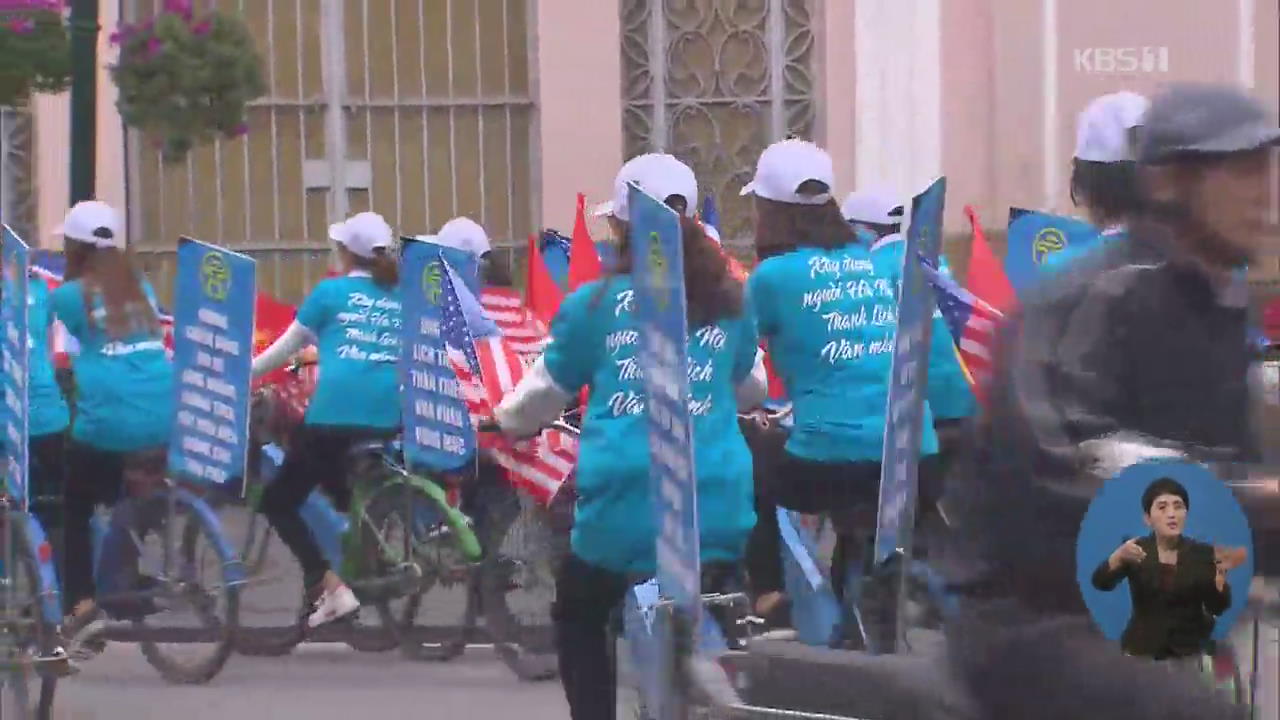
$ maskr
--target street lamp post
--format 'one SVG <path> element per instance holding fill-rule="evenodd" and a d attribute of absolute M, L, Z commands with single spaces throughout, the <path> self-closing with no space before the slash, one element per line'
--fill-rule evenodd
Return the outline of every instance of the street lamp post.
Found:
<path fill-rule="evenodd" d="M 97 49 L 99 27 L 99 0 L 70 0 L 70 35 L 72 62 L 72 77 L 70 107 L 70 204 L 93 198 L 95 193 Z"/>

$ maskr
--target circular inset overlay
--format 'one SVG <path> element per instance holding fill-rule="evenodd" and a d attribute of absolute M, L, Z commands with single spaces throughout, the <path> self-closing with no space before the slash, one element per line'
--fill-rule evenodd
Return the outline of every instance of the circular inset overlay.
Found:
<path fill-rule="evenodd" d="M 1204 466 L 1184 461 L 1154 460 L 1128 467 L 1105 485 L 1089 506 L 1076 542 L 1077 581 L 1092 616 L 1106 637 L 1119 641 L 1133 618 L 1131 578 L 1137 578 L 1143 596 L 1164 595 L 1149 604 L 1147 630 L 1174 614 L 1160 608 L 1166 600 L 1174 606 L 1197 606 L 1204 597 L 1205 612 L 1214 617 L 1212 639 L 1223 640 L 1245 609 L 1254 567 L 1252 535 L 1246 516 L 1231 489 Z M 1157 528 L 1163 538 L 1182 537 L 1181 548 L 1194 548 L 1197 542 L 1215 549 L 1211 556 L 1204 547 L 1187 552 L 1179 550 L 1176 572 L 1162 567 L 1155 552 Z M 1226 576 L 1231 602 L 1220 614 L 1214 612 L 1216 582 L 1212 556 L 1225 560 Z M 1120 552 L 1116 557 L 1123 567 L 1101 567 L 1129 540 L 1145 550 Z M 1184 488 L 1188 502 L 1181 509 L 1176 486 Z M 1151 502 L 1150 513 L 1144 506 L 1144 494 Z M 1177 484 L 1154 484 L 1166 478 Z"/>

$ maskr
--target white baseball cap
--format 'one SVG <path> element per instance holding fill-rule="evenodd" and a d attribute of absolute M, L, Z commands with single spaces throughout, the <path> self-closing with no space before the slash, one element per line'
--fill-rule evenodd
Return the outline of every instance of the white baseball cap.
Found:
<path fill-rule="evenodd" d="M 612 216 L 624 222 L 629 220 L 628 193 L 628 183 L 634 183 L 651 196 L 663 202 L 672 195 L 683 197 L 686 201 L 685 215 L 693 218 L 697 209 L 698 189 L 693 169 L 670 154 L 652 153 L 634 157 L 623 165 L 615 178 L 613 199 L 592 209 L 592 214 L 597 217 Z"/>
<path fill-rule="evenodd" d="M 54 230 L 53 235 L 87 243 L 100 248 L 124 249 L 126 244 L 121 216 L 112 206 L 100 201 L 82 201 L 71 208 L 65 217 L 63 223 Z"/>
<path fill-rule="evenodd" d="M 1131 145 L 1130 137 L 1132 129 L 1141 125 L 1150 103 L 1147 98 L 1133 92 L 1123 91 L 1102 96 L 1093 100 L 1078 116 L 1077 141 L 1074 158 L 1085 161 L 1109 163 L 1135 160 L 1135 153 Z"/>
<path fill-rule="evenodd" d="M 395 246 L 394 233 L 389 225 L 381 215 L 373 212 L 362 212 L 343 221 L 329 226 L 329 238 L 342 245 L 357 256 L 371 259 L 378 248 L 390 248 Z"/>
<path fill-rule="evenodd" d="M 478 258 L 491 250 L 491 244 L 486 232 L 480 224 L 466 217 L 458 217 L 446 222 L 434 239 L 435 243 L 467 252 Z"/>
<path fill-rule="evenodd" d="M 790 204 L 817 205 L 826 204 L 831 198 L 831 194 L 803 195 L 796 192 L 800 185 L 811 180 L 821 181 L 829 188 L 834 188 L 834 172 L 832 159 L 826 151 L 811 142 L 798 139 L 789 139 L 772 144 L 763 151 L 758 161 L 754 179 L 741 190 L 741 195 L 753 194 L 759 197 Z"/>
<path fill-rule="evenodd" d="M 848 195 L 841 207 L 842 215 L 847 221 L 884 225 L 895 225 L 903 222 L 904 206 L 896 194 L 884 187 L 873 187 L 867 189 L 856 191 Z"/>

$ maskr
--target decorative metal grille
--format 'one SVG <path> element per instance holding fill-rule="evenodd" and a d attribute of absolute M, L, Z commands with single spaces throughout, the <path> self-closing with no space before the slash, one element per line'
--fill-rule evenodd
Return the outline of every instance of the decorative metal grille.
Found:
<path fill-rule="evenodd" d="M 203 4 L 241 13 L 248 23 L 264 61 L 269 94 L 251 106 L 246 137 L 196 149 L 183 164 L 163 165 L 157 150 L 133 132 L 129 140 L 131 233 L 148 270 L 158 275 L 157 287 L 168 288 L 176 237 L 186 234 L 241 250 L 257 257 L 263 290 L 296 301 L 327 271 L 329 222 L 372 208 L 404 234 L 432 233 L 451 217 L 464 214 L 479 220 L 498 241 L 523 237 L 533 228 L 532 115 L 529 32 L 532 0 L 204 0 Z M 132 0 L 134 20 L 160 10 L 164 0 Z"/>
<path fill-rule="evenodd" d="M 26 109 L 2 107 L 0 111 L 0 220 L 33 245 L 38 242 L 31 231 L 34 225 L 35 197 L 32 173 L 32 126 L 30 114 Z"/>
<path fill-rule="evenodd" d="M 750 240 L 751 205 L 737 194 L 751 176 L 760 151 L 770 142 L 792 135 L 812 137 L 814 121 L 812 0 L 621 0 L 621 31 L 625 148 L 628 158 L 645 152 L 664 151 L 680 157 L 694 169 L 703 193 L 713 195 L 720 209 L 724 239 L 739 245 Z"/>

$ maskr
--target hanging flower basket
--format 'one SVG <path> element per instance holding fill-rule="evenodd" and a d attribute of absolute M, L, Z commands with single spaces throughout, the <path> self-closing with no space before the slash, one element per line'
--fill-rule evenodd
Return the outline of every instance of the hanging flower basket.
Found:
<path fill-rule="evenodd" d="M 70 47 L 66 25 L 63 17 L 61 0 L 0 0 L 0 106 L 11 106 L 23 104 L 31 92 L 60 92 L 68 86 L 71 74 Z"/>
<path fill-rule="evenodd" d="M 244 21 L 236 15 L 216 10 L 200 14 L 194 12 L 188 0 L 168 0 L 163 11 L 146 23 L 134 26 L 122 25 L 110 39 L 120 46 L 119 61 L 110 69 L 120 91 L 117 106 L 126 125 L 138 129 L 155 141 L 167 161 L 181 161 L 193 147 L 224 137 L 236 137 L 247 132 L 247 104 L 266 93 L 259 55 Z"/>

